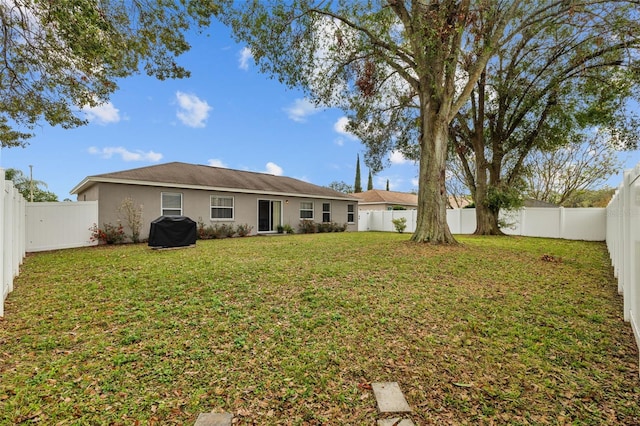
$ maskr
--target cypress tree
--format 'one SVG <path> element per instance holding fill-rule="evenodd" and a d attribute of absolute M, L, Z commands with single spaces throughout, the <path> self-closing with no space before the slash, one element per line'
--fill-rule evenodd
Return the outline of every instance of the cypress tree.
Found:
<path fill-rule="evenodd" d="M 373 190 L 373 186 L 372 177 L 371 171 L 369 169 L 368 181 L 367 190 Z"/>
<path fill-rule="evenodd" d="M 354 193 L 358 193 L 362 192 L 361 179 L 360 166 L 359 157 L 359 153 L 357 157 L 355 181 L 354 188 Z"/>
<path fill-rule="evenodd" d="M 387 178 L 386 185 L 386 190 L 389 191 L 389 181 Z"/>

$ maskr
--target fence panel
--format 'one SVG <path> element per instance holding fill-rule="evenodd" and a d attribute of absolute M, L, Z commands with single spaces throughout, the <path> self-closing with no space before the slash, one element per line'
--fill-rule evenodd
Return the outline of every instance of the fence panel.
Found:
<path fill-rule="evenodd" d="M 574 209 L 556 208 L 526 208 L 520 210 L 501 214 L 501 219 L 508 224 L 502 230 L 507 234 L 514 235 L 596 241 L 604 241 L 606 237 L 607 223 L 607 211 L 603 208 Z M 396 211 L 359 211 L 359 231 L 396 231 L 391 220 L 400 217 L 407 217 L 407 227 L 405 232 L 414 232 L 417 218 L 417 210 Z M 447 221 L 452 234 L 471 234 L 475 231 L 476 225 L 475 209 L 447 209 Z"/>
<path fill-rule="evenodd" d="M 618 188 L 607 208 L 606 227 L 606 241 L 613 267 L 614 273 L 618 280 L 618 291 L 623 297 L 623 309 L 624 319 L 630 323 L 639 349 L 640 349 L 640 264 L 639 260 L 640 252 L 640 162 L 634 169 L 625 171 L 623 182 Z"/>
<path fill-rule="evenodd" d="M 4 302 L 8 296 L 13 290 L 14 279 L 19 273 L 19 269 L 25 254 L 25 223 L 24 219 L 25 213 L 25 206 L 24 199 L 14 186 L 12 182 L 2 179 L 0 182 L 0 317 L 4 316 Z M 0 173 L 4 174 L 4 170 L 0 168 Z"/>
<path fill-rule="evenodd" d="M 91 236 L 90 227 L 98 222 L 98 201 L 84 201 L 82 202 L 49 202 L 27 203 L 26 210 L 26 231 L 27 251 L 32 252 L 89 246 L 98 244 L 90 240 Z"/>

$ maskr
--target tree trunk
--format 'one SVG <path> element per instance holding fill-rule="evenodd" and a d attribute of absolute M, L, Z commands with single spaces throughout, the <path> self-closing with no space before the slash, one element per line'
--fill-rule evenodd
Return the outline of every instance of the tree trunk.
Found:
<path fill-rule="evenodd" d="M 492 210 L 485 205 L 481 204 L 476 204 L 476 229 L 473 235 L 506 235 L 500 230 L 498 220 L 499 212 L 497 213 Z"/>
<path fill-rule="evenodd" d="M 476 189 L 474 198 L 476 213 L 476 230 L 474 231 L 474 235 L 504 235 L 504 233 L 500 230 L 498 222 L 499 211 L 496 212 L 489 208 L 487 201 L 488 189 L 486 168 L 483 165 L 479 164 L 476 168 Z"/>
<path fill-rule="evenodd" d="M 448 132 L 448 127 L 435 116 L 429 118 L 431 122 L 423 126 L 419 173 L 418 208 L 418 214 L 416 228 L 410 239 L 415 242 L 438 244 L 457 244 L 448 226 L 446 211 L 446 201 L 445 178 Z"/>

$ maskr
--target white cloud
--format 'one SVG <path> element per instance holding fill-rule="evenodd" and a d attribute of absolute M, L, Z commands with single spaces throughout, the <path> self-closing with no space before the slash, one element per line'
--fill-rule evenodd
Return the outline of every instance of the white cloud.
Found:
<path fill-rule="evenodd" d="M 205 127 L 209 112 L 212 108 L 206 101 L 202 100 L 193 94 L 187 94 L 179 91 L 175 93 L 179 108 L 176 115 L 181 122 L 188 127 L 199 128 Z"/>
<path fill-rule="evenodd" d="M 209 159 L 208 161 L 208 165 L 213 167 L 226 168 L 227 168 L 227 166 L 222 160 L 216 159 Z"/>
<path fill-rule="evenodd" d="M 389 159 L 391 163 L 392 164 L 396 165 L 408 163 L 411 161 L 407 159 L 400 152 L 396 151 L 392 151 L 390 155 Z"/>
<path fill-rule="evenodd" d="M 239 56 L 239 68 L 243 70 L 248 70 L 249 66 L 249 62 L 253 57 L 253 55 L 251 49 L 247 47 L 245 47 L 240 51 Z"/>
<path fill-rule="evenodd" d="M 272 162 L 268 162 L 266 165 L 266 173 L 278 176 L 282 176 L 283 174 L 283 169 L 279 166 L 276 164 Z"/>
<path fill-rule="evenodd" d="M 87 150 L 90 154 L 103 156 L 101 158 L 109 159 L 115 155 L 119 155 L 123 161 L 136 161 L 157 162 L 164 158 L 162 154 L 153 151 L 145 152 L 138 150 L 134 152 L 128 150 L 122 147 L 105 147 L 100 149 L 96 147 L 91 147 Z"/>
<path fill-rule="evenodd" d="M 287 113 L 289 118 L 297 122 L 305 122 L 307 117 L 316 113 L 319 111 L 315 106 L 315 105 L 305 98 L 301 99 L 296 99 L 292 105 L 284 109 Z"/>
<path fill-rule="evenodd" d="M 411 179 L 411 184 L 416 188 L 420 187 L 419 186 L 419 180 L 418 178 L 415 178 Z"/>
<path fill-rule="evenodd" d="M 349 139 L 356 140 L 358 139 L 355 135 L 347 131 L 346 128 L 349 122 L 348 117 L 344 116 L 338 119 L 334 125 L 334 130 L 339 134 L 348 137 Z M 343 143 L 339 143 L 340 146 Z"/>
<path fill-rule="evenodd" d="M 121 118 L 120 117 L 119 111 L 110 101 L 105 103 L 94 107 L 87 106 L 83 107 L 82 111 L 86 114 L 87 118 L 90 122 L 94 122 L 101 125 L 105 125 L 119 122 Z"/>

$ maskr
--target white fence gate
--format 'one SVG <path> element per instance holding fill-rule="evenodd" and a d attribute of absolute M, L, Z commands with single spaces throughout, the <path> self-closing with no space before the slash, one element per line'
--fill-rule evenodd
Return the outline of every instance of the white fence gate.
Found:
<path fill-rule="evenodd" d="M 501 216 L 510 227 L 501 229 L 507 234 L 514 235 L 596 241 L 604 241 L 606 237 L 606 208 L 559 208 L 524 208 L 515 212 L 506 213 Z M 403 217 L 407 219 L 407 227 L 404 232 L 414 232 L 417 219 L 417 210 L 392 210 L 390 211 L 359 211 L 358 231 L 381 231 L 396 232 L 395 227 L 391 220 Z M 448 209 L 447 214 L 447 221 L 452 234 L 471 234 L 475 231 L 476 225 L 475 209 Z"/>
<path fill-rule="evenodd" d="M 98 201 L 85 201 L 81 202 L 42 202 L 26 204 L 26 252 L 32 252 L 88 246 L 98 244 L 91 241 L 91 233 L 90 229 L 98 220 Z"/>
<path fill-rule="evenodd" d="M 634 169 L 625 171 L 623 182 L 618 188 L 607 208 L 607 234 L 606 241 L 614 269 L 614 274 L 618 280 L 618 292 L 623 295 L 624 320 L 630 322 L 639 350 L 640 348 L 640 199 L 640 162 Z"/>

